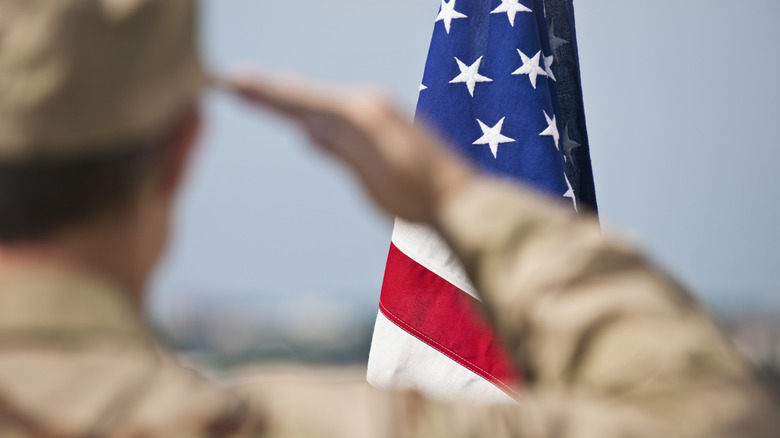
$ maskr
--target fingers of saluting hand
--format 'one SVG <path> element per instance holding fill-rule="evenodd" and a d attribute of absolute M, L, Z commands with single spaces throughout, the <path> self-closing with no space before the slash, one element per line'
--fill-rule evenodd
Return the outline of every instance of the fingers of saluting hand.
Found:
<path fill-rule="evenodd" d="M 303 123 L 314 114 L 333 113 L 337 112 L 338 106 L 338 100 L 335 96 L 335 90 L 321 85 L 316 85 L 293 74 L 273 74 L 252 72 L 237 74 L 218 81 L 221 85 L 233 91 L 250 103 L 257 104 Z"/>
<path fill-rule="evenodd" d="M 264 107 L 289 118 L 301 125 L 317 143 L 333 151 L 346 147 L 373 146 L 365 143 L 369 137 L 394 125 L 398 118 L 387 102 L 387 98 L 380 93 L 367 89 L 317 84 L 292 74 L 280 74 L 253 73 L 236 75 L 224 80 L 218 80 L 217 84 L 234 92 L 250 103 Z"/>
<path fill-rule="evenodd" d="M 301 125 L 317 143 L 331 150 L 338 130 L 344 125 L 340 100 L 334 90 L 321 86 L 316 85 L 293 74 L 273 74 L 252 72 L 233 75 L 226 79 L 219 81 L 219 85 L 232 91 L 249 103 L 260 106 L 284 116 Z"/>
<path fill-rule="evenodd" d="M 425 130 L 414 126 L 394 107 L 383 93 L 364 88 L 320 85 L 293 75 L 272 75 L 261 73 L 237 75 L 215 84 L 234 92 L 252 104 L 269 109 L 298 123 L 317 144 L 353 169 L 376 201 L 389 212 L 413 221 L 425 221 L 431 219 L 436 202 L 460 181 L 470 174 L 469 168 L 445 151 L 440 142 Z"/>
<path fill-rule="evenodd" d="M 232 90 L 250 103 L 257 104 L 303 123 L 308 122 L 311 117 L 323 117 L 341 119 L 342 123 L 353 124 L 363 129 L 373 129 L 378 121 L 386 123 L 398 118 L 389 116 L 397 115 L 391 109 L 388 97 L 377 90 L 363 87 L 342 87 L 317 83 L 303 78 L 292 73 L 282 74 L 256 73 L 243 73 L 214 81 L 218 86 Z"/>

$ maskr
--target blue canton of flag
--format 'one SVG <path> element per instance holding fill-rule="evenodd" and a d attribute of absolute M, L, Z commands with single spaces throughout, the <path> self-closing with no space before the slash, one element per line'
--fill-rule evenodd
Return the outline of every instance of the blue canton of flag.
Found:
<path fill-rule="evenodd" d="M 441 0 L 419 98 L 417 116 L 439 131 L 443 138 L 484 171 L 528 184 L 553 197 L 595 211 L 596 206 L 586 133 L 571 0 Z M 367 381 L 381 388 L 414 389 L 432 397 L 502 402 L 518 399 L 522 381 L 503 346 L 478 309 L 478 293 L 461 265 L 435 230 L 425 225 L 396 220 L 386 269 L 368 366 Z"/>
<path fill-rule="evenodd" d="M 417 116 L 433 127 L 458 150 L 484 171 L 519 180 L 553 196 L 569 198 L 576 208 L 586 205 L 595 212 L 596 204 L 583 112 L 572 4 L 571 0 L 442 0 L 435 28 L 419 98 Z"/>

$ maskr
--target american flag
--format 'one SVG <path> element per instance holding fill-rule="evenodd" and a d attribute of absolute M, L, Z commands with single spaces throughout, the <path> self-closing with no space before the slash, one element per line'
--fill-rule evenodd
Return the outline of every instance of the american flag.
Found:
<path fill-rule="evenodd" d="M 437 130 L 453 147 L 483 171 L 527 184 L 580 210 L 597 209 L 584 116 L 572 0 L 441 0 L 419 96 L 417 118 Z M 517 400 L 522 383 L 500 343 L 478 310 L 479 298 L 459 262 L 437 233 L 428 227 L 396 220 L 381 296 L 368 367 L 368 381 L 378 387 L 417 390 L 434 397 L 495 401 Z"/>

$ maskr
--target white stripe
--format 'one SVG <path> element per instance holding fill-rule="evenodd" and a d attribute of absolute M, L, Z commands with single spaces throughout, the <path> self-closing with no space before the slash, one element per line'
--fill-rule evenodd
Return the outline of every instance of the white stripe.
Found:
<path fill-rule="evenodd" d="M 392 238 L 393 244 L 406 255 L 416 262 L 463 291 L 479 300 L 475 289 L 468 277 L 462 265 L 444 239 L 432 228 L 424 225 L 407 222 L 396 218 Z"/>
<path fill-rule="evenodd" d="M 416 390 L 427 396 L 444 400 L 463 400 L 495 403 L 499 402 L 514 403 L 514 399 L 494 385 L 408 333 L 393 323 L 380 312 L 377 318 L 368 362 L 367 381 L 373 386 L 384 389 L 403 390 Z"/>

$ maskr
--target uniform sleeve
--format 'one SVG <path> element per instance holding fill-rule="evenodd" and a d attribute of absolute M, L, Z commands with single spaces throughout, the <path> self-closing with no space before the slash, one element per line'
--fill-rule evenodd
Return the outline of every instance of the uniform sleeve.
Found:
<path fill-rule="evenodd" d="M 514 362 L 528 382 L 529 409 L 545 428 L 562 427 L 568 431 L 557 436 L 588 436 L 597 431 L 604 436 L 620 436 L 628 430 L 644 430 L 643 434 L 670 433 L 676 436 L 726 436 L 727 430 L 755 431 L 754 437 L 780 428 L 772 413 L 777 407 L 761 386 L 753 369 L 737 354 L 706 311 L 678 285 L 650 264 L 637 250 L 619 240 L 604 237 L 595 218 L 578 218 L 573 212 L 514 185 L 484 179 L 462 189 L 444 204 L 438 214 L 438 227 L 463 262 L 485 304 L 485 310 L 508 347 Z"/>

